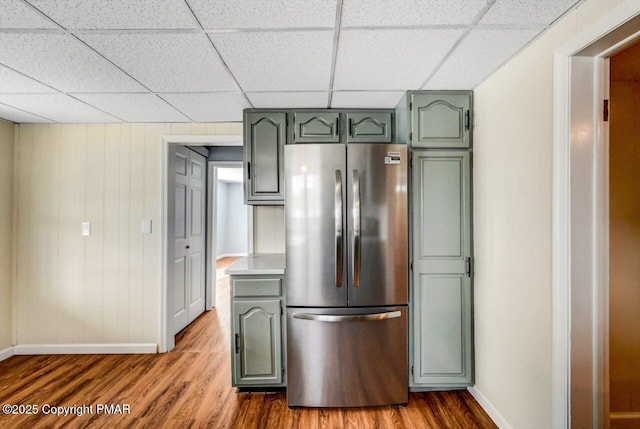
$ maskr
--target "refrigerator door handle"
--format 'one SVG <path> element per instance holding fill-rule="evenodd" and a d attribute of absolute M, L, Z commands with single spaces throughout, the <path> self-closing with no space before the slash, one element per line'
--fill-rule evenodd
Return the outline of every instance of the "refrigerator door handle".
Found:
<path fill-rule="evenodd" d="M 361 202 L 360 197 L 360 182 L 358 170 L 353 170 L 353 206 L 352 210 L 353 222 L 353 255 L 352 264 L 353 286 L 358 287 L 360 283 L 360 270 L 361 248 L 361 211 L 360 206 Z"/>
<path fill-rule="evenodd" d="M 293 313 L 292 316 L 295 319 L 300 319 L 325 322 L 345 322 L 368 321 L 375 321 L 393 319 L 401 317 L 401 311 L 391 311 L 389 312 L 384 312 L 368 314 L 352 315 L 331 315 L 323 314 L 301 313 Z"/>
<path fill-rule="evenodd" d="M 340 170 L 336 170 L 335 173 L 334 219 L 335 225 L 335 284 L 339 289 L 342 285 L 343 271 L 343 207 L 342 184 L 342 174 Z"/>

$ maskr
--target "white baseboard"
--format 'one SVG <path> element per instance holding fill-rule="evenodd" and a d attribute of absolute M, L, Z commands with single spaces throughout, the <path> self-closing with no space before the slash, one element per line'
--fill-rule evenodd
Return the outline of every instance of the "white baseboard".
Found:
<path fill-rule="evenodd" d="M 216 256 L 216 260 L 227 257 L 243 257 L 247 256 L 247 255 L 246 251 L 245 253 L 231 253 L 221 254 Z"/>
<path fill-rule="evenodd" d="M 14 346 L 12 346 L 1 350 L 0 351 L 0 361 L 6 360 L 7 359 L 15 354 Z"/>
<path fill-rule="evenodd" d="M 14 355 L 34 355 L 57 354 L 153 354 L 158 353 L 158 345 L 150 343 L 126 343 L 122 344 L 27 344 L 14 346 Z"/>
<path fill-rule="evenodd" d="M 481 406 L 494 422 L 500 429 L 513 429 L 511 425 L 507 421 L 480 391 L 474 386 L 467 387 L 467 389 Z"/>

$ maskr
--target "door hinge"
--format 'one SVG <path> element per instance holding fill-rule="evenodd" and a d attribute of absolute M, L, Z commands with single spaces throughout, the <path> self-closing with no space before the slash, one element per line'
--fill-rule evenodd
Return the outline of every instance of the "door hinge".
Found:
<path fill-rule="evenodd" d="M 237 355 L 240 351 L 239 339 L 239 335 L 237 332 L 235 335 L 235 352 Z"/>
<path fill-rule="evenodd" d="M 604 100 L 603 105 L 603 121 L 609 121 L 609 100 Z"/>

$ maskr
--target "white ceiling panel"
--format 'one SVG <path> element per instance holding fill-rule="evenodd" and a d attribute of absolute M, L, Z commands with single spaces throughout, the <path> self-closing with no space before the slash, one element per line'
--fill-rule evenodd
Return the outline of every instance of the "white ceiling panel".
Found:
<path fill-rule="evenodd" d="M 266 91 L 327 90 L 329 86 L 332 59 L 333 31 L 289 31 L 285 32 L 262 32 L 209 34 L 217 48 L 245 91 Z"/>
<path fill-rule="evenodd" d="M 69 123 L 88 123 L 119 122 L 118 119 L 90 106 L 67 95 L 63 94 L 40 94 L 36 95 L 24 94 L 0 94 L 0 102 L 8 105 L 52 120 L 56 122 Z"/>
<path fill-rule="evenodd" d="M 34 115 L 30 114 L 6 105 L 0 103 L 0 118 L 16 123 L 50 123 L 53 121 Z"/>
<path fill-rule="evenodd" d="M 163 33 L 161 34 L 85 34 L 79 35 L 84 41 L 153 91 L 158 92 L 237 91 L 238 88 L 204 34 Z"/>
<path fill-rule="evenodd" d="M 395 108 L 404 93 L 403 91 L 388 91 L 384 92 L 380 91 L 337 91 L 333 93 L 331 107 L 334 108 Z"/>
<path fill-rule="evenodd" d="M 59 24 L 68 29 L 177 29 L 196 28 L 196 22 L 183 0 L 77 0 L 30 0 L 30 3 L 49 16 Z"/>
<path fill-rule="evenodd" d="M 20 0 L 2 0 L 0 12 L 0 29 L 44 29 L 57 28 L 56 25 Z"/>
<path fill-rule="evenodd" d="M 149 93 L 138 93 L 134 94 L 126 93 L 116 93 L 100 94 L 92 93 L 90 94 L 73 94 L 73 96 L 87 103 L 113 115 L 127 122 L 185 122 L 190 120 L 157 96 Z"/>
<path fill-rule="evenodd" d="M 364 26 L 382 27 L 387 26 L 417 26 L 440 25 L 461 25 L 470 24 L 486 4 L 487 0 L 395 0 L 391 2 L 387 0 L 345 0 L 343 6 L 341 22 L 343 27 Z"/>
<path fill-rule="evenodd" d="M 187 0 L 205 30 L 236 28 L 300 28 L 333 27 L 336 19 L 336 0 L 310 0 L 300 1 L 278 0 Z"/>
<path fill-rule="evenodd" d="M 0 93 L 32 93 L 57 92 L 53 89 L 41 83 L 11 69 L 0 65 Z"/>
<path fill-rule="evenodd" d="M 494 24 L 543 25 L 547 25 L 554 21 L 574 5 L 580 2 L 576 0 L 497 0 L 479 22 L 479 24 Z"/>
<path fill-rule="evenodd" d="M 0 33 L 0 63 L 10 67 L 65 92 L 69 91 L 86 92 L 111 92 L 144 91 L 143 87 L 83 44 L 72 37 L 62 34 L 24 33 Z"/>
<path fill-rule="evenodd" d="M 246 94 L 256 108 L 267 108 L 271 107 L 276 108 L 326 108 L 328 100 L 328 91 L 319 91 L 315 92 L 273 92 L 251 93 Z"/>
<path fill-rule="evenodd" d="M 195 122 L 213 122 L 242 121 L 242 112 L 244 108 L 249 108 L 250 106 L 241 93 L 166 93 L 160 94 L 161 97 L 185 114 Z"/>
<path fill-rule="evenodd" d="M 392 90 L 417 89 L 424 81 L 429 74 L 441 61 L 462 33 L 462 30 L 346 30 L 341 32 L 339 44 L 334 85 L 334 90 Z"/>
<path fill-rule="evenodd" d="M 540 30 L 485 30 L 473 30 L 456 49 L 443 65 L 425 85 L 423 89 L 472 89 L 480 83 L 490 74 L 516 53 L 525 44 L 537 35 Z"/>

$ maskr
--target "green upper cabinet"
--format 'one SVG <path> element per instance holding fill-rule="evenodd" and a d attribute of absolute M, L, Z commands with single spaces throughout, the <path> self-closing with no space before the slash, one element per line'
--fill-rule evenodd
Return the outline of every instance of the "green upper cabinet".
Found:
<path fill-rule="evenodd" d="M 413 148 L 467 148 L 471 147 L 472 110 L 472 91 L 417 91 L 410 94 L 411 128 L 411 143 Z"/>
<path fill-rule="evenodd" d="M 347 143 L 392 143 L 392 112 L 366 112 L 350 112 L 346 113 L 347 121 Z"/>
<path fill-rule="evenodd" d="M 286 113 L 281 111 L 252 111 L 244 111 L 244 167 L 245 204 L 274 205 L 284 205 L 284 180 L 283 175 L 284 169 L 283 154 L 286 137 Z"/>
<path fill-rule="evenodd" d="M 340 131 L 339 127 L 340 123 L 340 114 L 336 111 L 302 111 L 293 113 L 293 122 L 294 126 L 293 137 L 293 143 L 336 143 L 340 142 Z"/>

